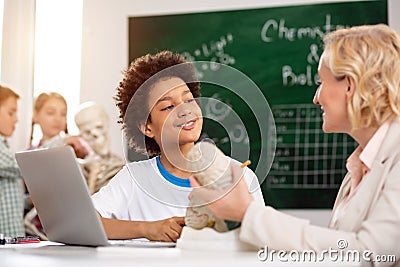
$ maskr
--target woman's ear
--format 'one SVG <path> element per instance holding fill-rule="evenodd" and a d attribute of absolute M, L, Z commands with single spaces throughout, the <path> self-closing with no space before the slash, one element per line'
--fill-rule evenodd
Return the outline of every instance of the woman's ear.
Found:
<path fill-rule="evenodd" d="M 347 82 L 347 92 L 346 92 L 348 97 L 352 97 L 354 94 L 356 88 L 355 87 L 355 83 L 353 78 L 347 76 L 346 78 Z"/>

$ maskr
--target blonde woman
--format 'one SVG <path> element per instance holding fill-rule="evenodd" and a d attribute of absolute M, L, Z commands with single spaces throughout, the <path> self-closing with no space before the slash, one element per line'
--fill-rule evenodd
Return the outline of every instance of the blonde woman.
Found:
<path fill-rule="evenodd" d="M 310 225 L 309 221 L 286 215 L 269 206 L 265 207 L 254 202 L 242 181 L 226 197 L 212 203 L 219 192 L 203 188 L 194 190 L 192 194 L 206 201 L 212 202 L 209 206 L 216 215 L 223 219 L 242 221 L 240 237 L 243 241 L 262 247 L 267 245 L 269 249 L 289 251 L 294 250 L 302 251 L 310 249 L 320 253 L 333 249 L 346 251 L 353 250 L 360 253 L 361 260 L 368 264 L 374 265 L 384 256 L 395 255 L 388 262 L 378 264 L 400 266 L 400 248 L 397 243 L 400 238 L 400 61 L 400 35 L 385 25 L 351 27 L 330 33 L 324 39 L 325 49 L 322 55 L 318 69 L 321 82 L 314 96 L 314 103 L 321 106 L 324 132 L 347 133 L 357 141 L 359 146 L 348 159 L 346 166 L 348 172 L 343 181 L 334 206 L 329 228 Z M 198 186 L 196 179 L 191 177 L 192 186 Z"/>

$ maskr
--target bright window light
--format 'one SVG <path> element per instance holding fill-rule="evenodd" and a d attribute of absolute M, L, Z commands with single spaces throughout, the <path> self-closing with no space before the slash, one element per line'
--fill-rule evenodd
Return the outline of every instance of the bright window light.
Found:
<path fill-rule="evenodd" d="M 2 44 L 3 28 L 3 22 L 4 6 L 4 0 L 0 0 L 0 76 L 1 78 L 1 73 L 2 51 Z"/>
<path fill-rule="evenodd" d="M 75 111 L 80 103 L 80 83 L 81 61 L 82 31 L 82 18 L 83 0 L 36 0 L 35 50 L 34 77 L 34 98 L 43 92 L 57 92 L 64 96 L 68 104 L 68 129 L 71 134 L 77 134 L 78 131 L 73 119 Z M 34 140 L 37 135 L 41 136 L 41 133 L 35 130 Z"/>

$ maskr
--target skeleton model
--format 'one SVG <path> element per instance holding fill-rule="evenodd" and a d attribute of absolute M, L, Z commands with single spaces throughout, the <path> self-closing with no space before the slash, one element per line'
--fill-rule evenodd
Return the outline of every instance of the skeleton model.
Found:
<path fill-rule="evenodd" d="M 76 124 L 79 129 L 81 137 L 85 140 L 94 151 L 94 155 L 83 161 L 81 163 L 85 177 L 86 177 L 89 189 L 92 194 L 96 192 L 110 180 L 124 165 L 124 161 L 110 151 L 110 141 L 108 132 L 109 128 L 109 120 L 107 114 L 102 106 L 93 102 L 84 102 L 80 107 L 75 116 L 75 120 Z"/>
<path fill-rule="evenodd" d="M 214 189 L 225 189 L 233 185 L 233 178 L 230 163 L 231 159 L 227 157 L 214 145 L 208 142 L 199 142 L 190 150 L 187 156 L 188 161 L 187 166 L 189 171 L 193 173 L 201 185 L 206 185 Z M 224 221 L 218 218 L 205 206 L 200 205 L 201 203 L 196 198 L 192 198 L 186 213 L 185 220 L 186 225 L 196 229 L 201 229 L 205 227 L 210 227 L 219 232 L 224 232 L 237 227 L 240 223 Z"/>

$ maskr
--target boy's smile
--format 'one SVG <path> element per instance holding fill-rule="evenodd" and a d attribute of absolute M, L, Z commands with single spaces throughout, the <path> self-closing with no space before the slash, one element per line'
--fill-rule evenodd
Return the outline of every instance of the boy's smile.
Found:
<path fill-rule="evenodd" d="M 193 119 L 185 123 L 177 125 L 179 126 L 177 127 L 179 127 L 185 130 L 190 130 L 194 128 L 195 126 L 196 120 L 198 119 Z"/>

